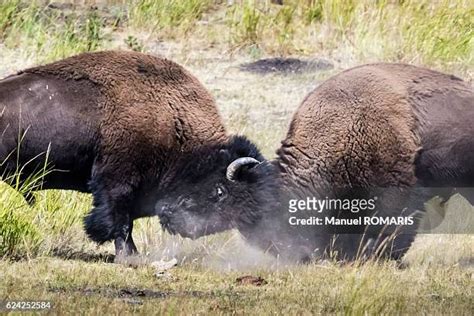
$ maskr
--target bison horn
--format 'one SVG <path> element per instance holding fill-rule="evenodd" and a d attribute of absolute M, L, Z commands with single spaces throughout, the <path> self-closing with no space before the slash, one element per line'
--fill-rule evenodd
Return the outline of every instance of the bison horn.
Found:
<path fill-rule="evenodd" d="M 252 166 L 258 164 L 260 164 L 260 162 L 254 158 L 250 157 L 243 157 L 235 160 L 231 163 L 229 164 L 227 168 L 226 175 L 227 179 L 231 181 L 235 181 L 235 175 L 236 173 L 241 167 L 246 166 Z"/>

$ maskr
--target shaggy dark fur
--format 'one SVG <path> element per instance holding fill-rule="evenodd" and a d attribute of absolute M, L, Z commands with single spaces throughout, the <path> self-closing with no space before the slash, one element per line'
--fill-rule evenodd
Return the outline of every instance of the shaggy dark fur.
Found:
<path fill-rule="evenodd" d="M 377 210 L 379 216 L 411 215 L 413 211 L 422 209 L 425 201 L 438 193 L 448 198 L 454 186 L 474 187 L 474 94 L 472 88 L 459 78 L 422 68 L 400 64 L 373 64 L 350 69 L 326 81 L 306 97 L 293 119 L 287 136 L 278 152 L 278 158 L 271 163 L 263 161 L 252 144 L 233 140 L 224 148 L 218 147 L 195 153 L 195 160 L 187 159 L 189 172 L 175 178 L 174 187 L 157 205 L 157 210 L 166 220 L 165 227 L 172 232 L 195 238 L 207 234 L 230 228 L 238 228 L 252 243 L 293 260 L 305 260 L 313 254 L 324 254 L 333 249 L 342 258 L 352 259 L 359 253 L 361 242 L 365 243 L 367 253 L 371 254 L 381 245 L 386 244 L 384 254 L 398 260 L 414 241 L 416 225 L 398 230 L 398 236 L 393 240 L 393 230 L 386 230 L 382 227 L 342 227 L 340 231 L 317 227 L 297 228 L 288 226 L 288 199 L 312 197 L 349 199 L 378 197 Z M 225 169 L 234 159 L 245 156 L 255 157 L 263 163 L 243 168 L 237 182 L 226 179 Z M 326 215 L 349 219 L 352 215 L 335 210 Z M 223 149 L 224 159 L 211 158 L 221 154 Z M 465 196 L 473 203 L 472 196 Z"/>
<path fill-rule="evenodd" d="M 133 52 L 106 51 L 79 55 L 46 65 L 28 69 L 0 81 L 0 128 L 1 134 L 0 161 L 4 161 L 0 170 L 2 174 L 14 172 L 17 166 L 16 150 L 20 142 L 19 165 L 24 167 L 22 177 L 27 177 L 44 165 L 44 153 L 49 149 L 48 161 L 55 171 L 45 178 L 43 188 L 70 189 L 94 193 L 94 207 L 85 220 L 86 233 L 95 241 L 101 243 L 115 238 L 117 253 L 124 251 L 130 253 L 136 250 L 131 237 L 133 219 L 154 214 L 155 197 L 164 187 L 161 179 L 165 172 L 174 167 L 174 161 L 181 153 L 195 150 L 200 147 L 225 141 L 227 137 L 213 99 L 197 79 L 179 65 L 166 59 Z"/>

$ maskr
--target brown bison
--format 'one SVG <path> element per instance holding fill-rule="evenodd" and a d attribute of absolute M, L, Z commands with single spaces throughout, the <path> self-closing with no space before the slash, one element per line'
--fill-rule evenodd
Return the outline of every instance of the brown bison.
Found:
<path fill-rule="evenodd" d="M 140 217 L 153 215 L 156 199 L 172 180 L 166 175 L 174 168 L 177 155 L 195 150 L 202 146 L 226 141 L 227 137 L 213 99 L 197 79 L 179 65 L 167 59 L 133 52 L 106 51 L 82 54 L 53 63 L 25 70 L 0 81 L 0 150 L 1 174 L 6 175 L 21 171 L 21 181 L 42 168 L 46 162 L 54 169 L 46 176 L 42 185 L 42 189 L 67 189 L 93 193 L 94 207 L 85 220 L 85 228 L 90 238 L 99 243 L 114 239 L 117 253 L 128 254 L 137 251 L 131 236 L 133 220 Z"/>
<path fill-rule="evenodd" d="M 453 188 L 460 187 L 466 188 L 474 186 L 474 92 L 470 86 L 457 77 L 410 65 L 381 63 L 357 67 L 343 72 L 326 81 L 307 96 L 294 116 L 287 135 L 274 161 L 265 161 L 254 145 L 242 138 L 234 138 L 228 143 L 201 149 L 190 157 L 182 155 L 183 165 L 167 193 L 156 206 L 163 225 L 168 231 L 193 238 L 231 228 L 238 228 L 247 239 L 263 248 L 295 260 L 304 260 L 313 255 L 322 255 L 334 250 L 340 258 L 354 259 L 361 249 L 371 255 L 384 244 L 382 253 L 394 259 L 400 258 L 410 246 L 416 233 L 418 218 L 413 211 L 423 209 L 423 202 L 435 195 L 449 197 Z M 411 215 L 411 223 L 394 225 L 357 225 L 296 227 L 290 224 L 289 204 L 291 200 L 315 197 L 321 200 L 371 200 L 375 207 L 363 215 L 369 219 L 377 215 L 388 219 Z M 336 208 L 312 215 L 346 220 L 357 218 L 359 214 Z M 474 199 L 471 190 L 466 196 L 473 203 Z"/>

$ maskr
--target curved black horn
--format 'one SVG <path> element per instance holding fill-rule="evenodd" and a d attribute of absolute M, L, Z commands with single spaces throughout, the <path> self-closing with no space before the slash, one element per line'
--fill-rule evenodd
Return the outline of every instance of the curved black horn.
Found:
<path fill-rule="evenodd" d="M 229 164 L 227 168 L 226 175 L 227 179 L 231 181 L 235 181 L 235 174 L 242 166 L 249 165 L 253 165 L 260 164 L 260 162 L 254 158 L 250 157 L 242 157 L 235 160 L 231 163 Z"/>

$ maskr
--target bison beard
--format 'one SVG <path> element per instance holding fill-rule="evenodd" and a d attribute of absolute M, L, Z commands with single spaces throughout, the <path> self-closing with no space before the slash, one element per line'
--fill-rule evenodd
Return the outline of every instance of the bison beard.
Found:
<path fill-rule="evenodd" d="M 85 228 L 89 237 L 99 243 L 115 239 L 116 254 L 137 252 L 132 237 L 133 220 L 140 217 L 156 215 L 153 207 L 159 195 L 173 179 L 163 177 L 171 168 L 175 168 L 174 162 L 181 153 L 195 150 L 200 147 L 226 141 L 227 137 L 213 99 L 203 86 L 187 71 L 175 63 L 163 58 L 132 52 L 109 51 L 83 54 L 50 64 L 25 70 L 0 81 L 0 103 L 4 109 L 0 109 L 0 124 L 1 138 L 0 149 L 1 175 L 12 174 L 17 170 L 16 154 L 10 155 L 19 148 L 19 166 L 23 171 L 21 175 L 22 181 L 45 165 L 44 153 L 50 147 L 48 161 L 53 171 L 45 176 L 42 189 L 69 189 L 92 193 L 94 200 L 92 210 L 85 220 Z"/>

